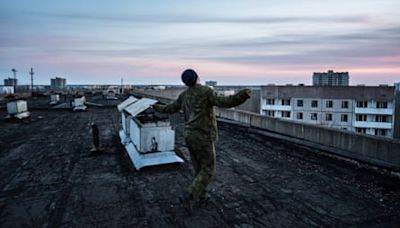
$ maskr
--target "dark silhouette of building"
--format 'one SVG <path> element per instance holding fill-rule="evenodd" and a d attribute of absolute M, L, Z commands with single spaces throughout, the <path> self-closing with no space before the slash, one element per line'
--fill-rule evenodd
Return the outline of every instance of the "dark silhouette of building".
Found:
<path fill-rule="evenodd" d="M 15 87 L 17 84 L 17 79 L 11 78 L 6 78 L 8 79 L 4 79 L 4 86 L 10 86 Z"/>
<path fill-rule="evenodd" d="M 332 70 L 327 71 L 329 72 L 314 72 L 313 75 L 313 85 L 316 86 L 348 86 L 349 84 L 349 73 L 347 72 L 335 72 Z"/>
<path fill-rule="evenodd" d="M 63 78 L 55 77 L 57 78 L 52 78 L 51 81 L 51 88 L 54 89 L 64 89 L 66 85 L 66 80 L 67 79 Z"/>
<path fill-rule="evenodd" d="M 212 86 L 213 87 L 217 86 L 217 81 L 205 81 L 205 84 L 208 86 Z"/>

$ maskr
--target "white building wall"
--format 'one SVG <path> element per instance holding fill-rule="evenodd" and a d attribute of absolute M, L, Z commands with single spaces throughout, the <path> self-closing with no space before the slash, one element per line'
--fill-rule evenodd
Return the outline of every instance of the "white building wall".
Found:
<path fill-rule="evenodd" d="M 395 108 L 394 101 L 387 101 L 387 108 L 377 108 L 377 101 L 373 100 L 369 100 L 366 107 L 357 107 L 357 104 L 355 104 L 354 109 L 354 118 L 353 125 L 355 128 L 365 128 L 367 134 L 374 135 L 376 134 L 375 129 L 382 129 L 386 131 L 386 136 L 393 137 L 394 121 L 394 114 Z M 367 121 L 357 121 L 357 115 L 367 115 Z M 377 122 L 376 120 L 377 116 L 385 116 L 388 122 Z"/>
<path fill-rule="evenodd" d="M 0 86 L 0 94 L 14 94 L 14 87 L 12 86 Z"/>
<path fill-rule="evenodd" d="M 261 100 L 261 109 L 260 114 L 267 115 L 268 111 L 274 111 L 274 118 L 287 119 L 312 124 L 317 124 L 330 127 L 354 131 L 358 128 L 365 128 L 366 135 L 367 134 L 375 135 L 375 129 L 384 129 L 386 132 L 386 136 L 393 137 L 394 121 L 394 101 L 388 101 L 387 108 L 376 108 L 377 101 L 372 100 L 368 101 L 368 108 L 357 108 L 357 101 L 352 99 L 332 99 L 310 98 L 290 98 L 290 105 L 282 105 L 281 103 L 282 99 L 274 98 L 274 104 L 267 104 L 267 99 L 263 97 Z M 376 122 L 376 115 L 385 115 L 389 122 Z M 358 114 L 367 115 L 367 121 L 356 121 L 356 115 Z M 290 112 L 290 118 L 282 117 L 282 112 Z M 332 107 L 326 107 L 326 101 L 332 101 Z M 303 113 L 303 119 L 297 119 L 297 113 Z M 332 120 L 326 120 L 326 114 L 332 114 Z M 312 101 L 317 101 L 318 105 L 317 107 L 312 107 Z M 311 119 L 312 113 L 316 113 L 317 119 L 315 120 Z M 299 107 L 297 101 L 303 100 L 303 106 Z M 343 121 L 342 115 L 347 115 L 347 121 Z M 343 102 L 347 102 L 347 108 L 343 106 Z"/>

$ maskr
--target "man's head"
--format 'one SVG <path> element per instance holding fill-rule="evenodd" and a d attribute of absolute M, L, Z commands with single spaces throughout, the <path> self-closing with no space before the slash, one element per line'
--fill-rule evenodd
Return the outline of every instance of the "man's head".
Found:
<path fill-rule="evenodd" d="M 195 85 L 197 83 L 198 77 L 197 73 L 193 70 L 191 69 L 187 69 L 182 73 L 181 78 L 183 83 L 187 86 L 191 87 Z"/>

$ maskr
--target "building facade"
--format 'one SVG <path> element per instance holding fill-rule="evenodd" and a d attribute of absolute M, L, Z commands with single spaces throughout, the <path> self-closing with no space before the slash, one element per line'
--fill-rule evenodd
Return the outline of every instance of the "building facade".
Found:
<path fill-rule="evenodd" d="M 396 102 L 395 107 L 395 116 L 398 118 L 395 118 L 394 123 L 394 136 L 398 138 L 400 138 L 400 82 L 396 83 L 395 84 L 395 98 Z"/>
<path fill-rule="evenodd" d="M 10 86 L 14 87 L 17 86 L 17 79 L 11 78 L 6 78 L 8 79 L 4 79 L 4 86 Z"/>
<path fill-rule="evenodd" d="M 314 72 L 313 75 L 313 86 L 348 86 L 349 84 L 349 76 L 348 72 L 335 72 L 332 70 L 327 71 L 329 72 Z"/>
<path fill-rule="evenodd" d="M 55 77 L 57 78 L 52 78 L 51 81 L 51 88 L 54 89 L 64 89 L 66 85 L 66 80 L 67 79 L 63 78 Z"/>
<path fill-rule="evenodd" d="M 208 86 L 212 86 L 213 87 L 217 86 L 217 81 L 205 81 L 205 84 Z"/>
<path fill-rule="evenodd" d="M 395 133 L 395 110 L 396 104 L 395 91 L 394 87 L 388 86 L 346 86 L 340 87 L 312 86 L 281 86 L 269 85 L 261 87 L 260 114 L 272 117 L 319 125 L 357 132 L 372 135 L 377 135 L 389 137 L 399 137 Z"/>
<path fill-rule="evenodd" d="M 3 94 L 14 94 L 14 87 L 12 86 L 0 86 L 0 92 L 1 96 Z"/>

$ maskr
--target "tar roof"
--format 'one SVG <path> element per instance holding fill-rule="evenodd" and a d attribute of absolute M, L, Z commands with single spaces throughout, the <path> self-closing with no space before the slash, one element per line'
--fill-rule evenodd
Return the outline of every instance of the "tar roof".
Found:
<path fill-rule="evenodd" d="M 119 116 L 116 108 L 94 108 L 83 112 L 32 110 L 32 122 L 14 123 L 0 122 L 0 164 L 2 168 L 0 175 L 0 220 L 3 227 L 29 227 L 33 226 L 62 227 L 244 227 L 304 227 L 317 226 L 321 227 L 374 225 L 378 224 L 386 226 L 399 224 L 400 180 L 366 170 L 322 155 L 318 151 L 251 133 L 244 127 L 220 123 L 220 137 L 216 143 L 217 159 L 217 174 L 210 187 L 211 203 L 199 208 L 190 216 L 179 206 L 178 197 L 190 183 L 192 176 L 189 154 L 184 142 L 181 115 L 171 115 L 171 122 L 176 130 L 176 150 L 186 161 L 180 165 L 169 165 L 146 168 L 138 172 L 133 169 L 120 144 L 117 134 L 119 127 Z M 106 149 L 106 153 L 94 155 L 89 152 L 92 145 L 90 130 L 91 120 L 99 125 L 101 143 Z M 0 116 L 5 115 L 5 110 L 0 110 Z"/>

